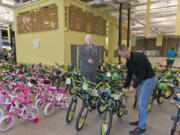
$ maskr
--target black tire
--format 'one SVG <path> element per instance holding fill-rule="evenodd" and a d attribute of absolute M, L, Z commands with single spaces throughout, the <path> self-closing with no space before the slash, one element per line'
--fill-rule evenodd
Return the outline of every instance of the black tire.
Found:
<path fill-rule="evenodd" d="M 71 100 L 71 102 L 67 111 L 66 116 L 66 122 L 69 123 L 73 120 L 76 109 L 77 104 L 77 100 Z"/>
<path fill-rule="evenodd" d="M 125 106 L 120 108 L 118 114 L 117 112 L 117 117 L 120 118 L 124 115 L 126 110 Z"/>
<path fill-rule="evenodd" d="M 165 99 L 169 99 L 174 93 L 174 89 L 171 87 L 169 87 L 169 88 L 166 92 L 164 96 Z M 166 93 L 169 92 L 168 94 Z M 166 96 L 166 94 L 167 94 L 167 95 Z"/>
<path fill-rule="evenodd" d="M 176 128 L 172 128 L 171 130 L 171 134 L 169 135 L 175 135 Z"/>
<path fill-rule="evenodd" d="M 107 108 L 107 104 L 103 104 L 100 100 L 97 104 L 97 109 L 100 115 L 101 114 L 105 112 Z M 100 108 L 103 107 L 102 109 Z"/>
<path fill-rule="evenodd" d="M 76 89 L 72 87 L 74 86 L 70 85 L 70 89 L 69 90 L 71 95 L 74 95 L 76 93 Z"/>
<path fill-rule="evenodd" d="M 101 135 L 109 135 L 110 134 L 111 126 L 112 128 L 112 123 L 113 115 L 111 111 L 107 110 L 104 114 L 101 127 Z M 109 120 L 108 118 L 109 116 Z M 108 127 L 105 127 L 106 126 Z"/>
<path fill-rule="evenodd" d="M 88 110 L 89 110 L 88 106 L 84 105 L 82 105 L 81 109 L 78 115 L 76 122 L 76 130 L 79 131 L 83 128 L 85 122 L 88 114 Z M 83 114 L 84 112 L 84 116 Z M 81 120 L 82 118 L 82 122 Z"/>

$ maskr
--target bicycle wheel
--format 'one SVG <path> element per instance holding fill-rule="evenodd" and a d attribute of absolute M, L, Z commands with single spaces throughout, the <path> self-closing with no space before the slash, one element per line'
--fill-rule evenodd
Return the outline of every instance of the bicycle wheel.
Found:
<path fill-rule="evenodd" d="M 72 121 L 75 113 L 77 104 L 77 100 L 72 100 L 67 111 L 66 116 L 66 122 L 69 123 Z"/>
<path fill-rule="evenodd" d="M 48 103 L 45 107 L 44 111 L 44 115 L 47 116 L 49 116 L 53 113 L 54 109 L 54 105 L 52 103 Z"/>
<path fill-rule="evenodd" d="M 70 85 L 69 91 L 71 95 L 74 95 L 76 93 L 76 89 L 72 87 L 74 86 Z"/>
<path fill-rule="evenodd" d="M 164 97 L 165 99 L 169 99 L 173 94 L 174 93 L 174 89 L 169 87 L 167 91 L 165 93 Z"/>
<path fill-rule="evenodd" d="M 84 105 L 83 105 L 78 115 L 76 122 L 76 130 L 79 130 L 77 131 L 81 130 L 84 125 L 85 122 L 88 114 L 88 110 L 89 110 L 88 106 Z"/>
<path fill-rule="evenodd" d="M 97 107 L 98 112 L 101 114 L 105 112 L 107 108 L 107 104 L 104 104 L 100 101 L 99 100 Z"/>
<path fill-rule="evenodd" d="M 125 112 L 125 107 L 121 107 L 118 112 L 117 115 L 119 118 L 123 116 Z"/>
<path fill-rule="evenodd" d="M 38 99 L 35 103 L 35 105 L 40 111 L 44 106 L 45 105 L 43 100 L 42 99 Z"/>
<path fill-rule="evenodd" d="M 31 109 L 31 111 L 27 111 L 29 112 L 23 114 L 23 116 L 25 119 L 32 120 L 35 118 L 37 118 L 39 113 L 39 109 L 37 107 L 33 106 Z"/>
<path fill-rule="evenodd" d="M 9 115 L 7 115 L 1 118 L 0 119 L 0 131 L 6 131 L 10 129 L 14 124 L 14 117 Z"/>
<path fill-rule="evenodd" d="M 68 97 L 64 97 L 61 102 L 61 107 L 64 109 L 68 109 L 70 104 L 70 98 Z"/>
<path fill-rule="evenodd" d="M 107 110 L 104 114 L 101 127 L 101 135 L 109 135 L 110 133 L 110 131 L 111 129 L 113 116 L 111 111 Z"/>

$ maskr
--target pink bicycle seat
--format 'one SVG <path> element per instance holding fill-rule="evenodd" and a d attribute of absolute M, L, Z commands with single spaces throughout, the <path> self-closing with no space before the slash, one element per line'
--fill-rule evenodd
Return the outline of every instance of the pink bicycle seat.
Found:
<path fill-rule="evenodd" d="M 63 94 L 67 92 L 64 90 L 62 90 L 58 93 L 62 93 Z"/>
<path fill-rule="evenodd" d="M 52 91 L 56 91 L 58 89 L 55 87 L 50 87 L 49 90 Z"/>
<path fill-rule="evenodd" d="M 30 100 L 26 100 L 22 102 L 20 103 L 22 104 L 26 104 L 24 105 L 30 104 L 33 102 Z"/>

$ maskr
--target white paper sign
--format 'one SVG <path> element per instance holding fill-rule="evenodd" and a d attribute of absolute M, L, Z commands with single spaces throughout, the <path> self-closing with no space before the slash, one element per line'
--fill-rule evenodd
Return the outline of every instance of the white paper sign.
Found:
<path fill-rule="evenodd" d="M 88 90 L 88 84 L 84 83 L 83 84 L 83 90 Z"/>
<path fill-rule="evenodd" d="M 107 77 L 111 77 L 111 73 L 109 72 L 107 72 L 106 75 Z"/>
<path fill-rule="evenodd" d="M 33 48 L 39 48 L 39 39 L 33 39 Z"/>
<path fill-rule="evenodd" d="M 69 78 L 66 79 L 66 84 L 71 84 L 71 79 Z"/>

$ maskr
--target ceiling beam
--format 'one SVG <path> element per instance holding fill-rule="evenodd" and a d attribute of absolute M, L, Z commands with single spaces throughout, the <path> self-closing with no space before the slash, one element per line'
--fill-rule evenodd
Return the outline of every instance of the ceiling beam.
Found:
<path fill-rule="evenodd" d="M 133 5 L 133 7 L 146 6 L 147 5 L 147 1 L 146 3 L 141 3 Z M 158 1 L 151 2 L 152 7 L 153 5 L 159 3 L 163 3 L 162 0 L 156 0 Z M 171 2 L 174 1 L 178 1 L 176 0 L 171 0 Z M 169 0 L 167 0 L 167 1 L 168 1 Z"/>
<path fill-rule="evenodd" d="M 176 5 L 173 5 L 165 7 L 151 8 L 150 11 L 155 10 L 162 10 L 164 8 L 166 11 L 168 7 L 169 8 L 176 8 L 178 6 Z M 110 14 L 114 13 L 117 13 L 118 11 L 114 9 L 113 10 L 109 10 L 105 12 Z M 146 12 L 146 10 L 138 10 L 140 11 L 135 11 L 136 13 L 138 12 L 142 13 L 140 12 Z"/>
<path fill-rule="evenodd" d="M 151 15 L 150 18 L 152 19 L 157 18 L 161 18 L 173 16 L 176 16 L 176 13 L 170 13 L 166 14 L 162 15 L 163 14 Z M 145 17 L 143 16 L 136 16 L 136 19 L 134 19 L 131 20 L 136 20 L 137 19 L 140 20 L 145 19 Z"/>
<path fill-rule="evenodd" d="M 0 6 L 10 8 L 12 9 L 16 7 L 15 6 L 3 3 L 2 2 L 1 0 L 0 2 Z"/>

